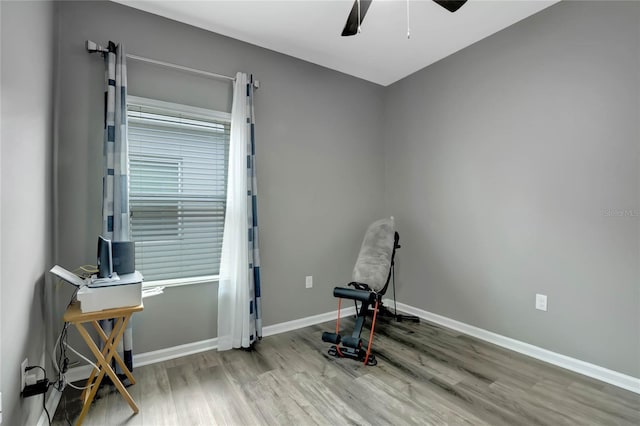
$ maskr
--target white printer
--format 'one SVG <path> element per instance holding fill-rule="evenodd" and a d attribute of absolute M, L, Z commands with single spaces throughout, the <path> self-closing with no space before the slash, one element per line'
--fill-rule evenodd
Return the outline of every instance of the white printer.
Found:
<path fill-rule="evenodd" d="M 111 278 L 97 278 L 94 276 L 87 280 L 87 285 L 81 287 L 78 291 L 76 296 L 80 304 L 80 308 L 83 313 L 123 307 L 136 306 L 142 304 L 142 287 L 143 277 L 140 272 L 136 271 L 132 273 L 119 275 L 114 272 Z"/>
<path fill-rule="evenodd" d="M 123 307 L 137 306 L 142 303 L 142 287 L 143 277 L 141 273 L 135 270 L 135 247 L 133 242 L 129 241 L 114 242 L 99 235 L 97 250 L 97 267 L 98 273 L 88 278 L 83 279 L 71 272 L 57 265 L 52 268 L 50 272 L 67 282 L 79 288 L 76 297 L 80 304 L 81 313 L 98 311 Z"/>

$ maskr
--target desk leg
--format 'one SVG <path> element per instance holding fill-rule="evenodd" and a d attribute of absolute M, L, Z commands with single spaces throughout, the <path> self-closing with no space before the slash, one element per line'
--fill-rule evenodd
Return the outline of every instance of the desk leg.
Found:
<path fill-rule="evenodd" d="M 110 335 L 107 337 L 97 321 L 92 321 L 93 326 L 96 330 L 100 330 L 98 333 L 104 343 L 104 345 L 101 351 L 103 357 L 106 357 L 113 344 L 115 338 L 118 330 L 121 323 L 124 319 L 123 317 L 118 317 L 116 323 L 112 329 Z M 93 368 L 87 381 L 87 384 L 81 395 L 81 399 L 84 400 L 88 391 L 90 390 L 90 386 L 100 386 L 101 380 L 94 383 L 94 380 L 99 373 L 100 369 Z"/>
<path fill-rule="evenodd" d="M 108 340 L 111 341 L 115 335 L 115 328 L 112 328 L 111 332 L 108 338 L 97 321 L 92 321 L 91 323 L 97 331 L 104 343 L 103 347 L 101 351 L 103 358 L 107 355 L 109 347 Z M 81 400 L 85 400 L 87 393 L 90 392 L 92 386 L 99 386 L 99 381 L 96 385 L 94 382 L 96 378 L 100 371 L 99 368 L 94 367 L 91 372 L 87 381 L 87 384 L 82 392 L 81 396 Z"/>
<path fill-rule="evenodd" d="M 105 374 L 109 376 L 120 393 L 125 399 L 136 414 L 140 411 L 139 410 L 133 399 L 121 382 L 109 364 L 113 356 L 114 352 L 117 352 L 117 344 L 122 337 L 124 330 L 125 318 L 119 318 L 115 328 L 117 331 L 113 341 L 107 343 L 108 347 L 106 358 L 98 348 L 86 329 L 79 323 L 76 324 L 78 330 L 96 358 L 98 367 L 100 368 L 100 372 L 88 395 L 87 399 L 83 401 L 83 407 L 77 422 L 78 426 L 82 423 L 95 396 L 100 383 Z"/>
<path fill-rule="evenodd" d="M 117 328 L 118 327 L 114 327 L 110 336 L 107 336 L 102 328 L 97 321 L 93 321 L 92 323 L 98 334 L 102 340 L 105 344 L 105 348 L 103 348 L 103 353 L 106 354 L 104 351 L 107 345 L 106 346 L 107 341 L 113 341 L 113 335 Z M 132 374 L 129 370 L 126 365 L 117 352 L 117 347 L 114 357 L 116 361 L 120 366 L 122 370 L 133 386 L 136 382 Z M 127 316 L 123 317 L 124 322 L 122 326 L 125 330 L 130 319 L 131 315 Z"/>
<path fill-rule="evenodd" d="M 105 360 L 105 363 L 108 368 L 106 372 L 112 380 L 114 384 L 121 394 L 129 404 L 133 411 L 137 414 L 139 410 L 135 402 L 113 370 L 110 366 L 111 359 L 114 357 L 122 362 L 117 353 L 118 344 L 121 340 L 131 315 L 130 313 L 122 317 L 118 318 L 115 328 L 118 331 L 110 344 L 109 351 Z M 97 348 L 94 343 L 94 348 L 97 349 Z M 129 371 L 125 367 L 125 371 Z"/>
<path fill-rule="evenodd" d="M 84 389 L 81 396 L 83 404 L 82 410 L 76 422 L 76 426 L 80 426 L 82 423 L 95 396 L 104 372 L 102 371 L 98 376 L 98 380 L 96 383 L 93 379 L 95 368 L 94 368 L 88 381 L 87 382 L 87 386 L 92 386 Z M 82 324 L 77 323 L 76 326 L 81 335 L 87 344 L 91 349 L 93 353 L 94 342 Z M 102 360 L 104 360 L 102 353 L 98 352 L 100 356 L 95 353 L 97 360 L 97 365 L 101 370 L 102 364 Z M 88 390 L 88 396 L 86 393 Z"/>

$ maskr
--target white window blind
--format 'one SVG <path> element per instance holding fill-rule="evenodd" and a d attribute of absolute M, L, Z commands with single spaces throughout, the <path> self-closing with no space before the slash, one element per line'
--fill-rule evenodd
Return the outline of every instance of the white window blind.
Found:
<path fill-rule="evenodd" d="M 218 275 L 224 227 L 230 123 L 227 114 L 136 98 L 133 103 L 130 96 L 128 108 L 128 139 L 129 145 L 131 236 L 135 244 L 136 268 L 142 272 L 147 282 L 213 276 Z"/>

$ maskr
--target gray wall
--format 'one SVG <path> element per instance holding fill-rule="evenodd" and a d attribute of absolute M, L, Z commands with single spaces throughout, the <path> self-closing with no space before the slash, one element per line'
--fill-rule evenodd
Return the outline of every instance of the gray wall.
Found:
<path fill-rule="evenodd" d="M 129 52 L 220 73 L 253 72 L 262 84 L 256 96 L 265 323 L 269 325 L 335 309 L 330 287 L 348 279 L 366 224 L 383 214 L 395 214 L 404 244 L 398 259 L 398 288 L 400 301 L 539 346 L 635 376 L 640 376 L 639 217 L 607 217 L 607 209 L 630 209 L 637 214 L 639 207 L 638 131 L 640 56 L 638 4 L 563 2 L 395 84 L 384 88 L 270 51 L 115 4 L 99 2 L 59 3 L 58 160 L 56 262 L 68 268 L 94 262 L 95 238 L 100 231 L 100 191 L 102 124 L 102 60 L 85 52 L 84 40 L 124 42 Z M 164 295 L 147 300 L 145 312 L 135 319 L 136 353 L 216 337 L 216 283 L 168 289 Z M 217 109 L 231 109 L 229 85 L 130 61 L 129 93 Z M 533 309 L 535 292 L 549 295 L 549 311 L 545 313 Z M 304 290 L 304 275 L 314 275 L 314 289 Z M 69 295 L 59 288 L 60 306 Z"/>
<path fill-rule="evenodd" d="M 1 1 L 1 14 L 1 142 L 1 197 L 0 290 L 2 295 L 0 303 L 0 334 L 2 338 L 0 370 L 3 413 L 3 423 L 9 425 L 35 424 L 42 410 L 42 396 L 23 400 L 19 397 L 20 387 L 19 369 L 23 358 L 28 357 L 31 365 L 42 364 L 45 334 L 43 300 L 44 272 L 51 261 L 51 242 L 52 210 L 51 206 L 53 66 L 54 9 L 52 3 Z"/>
<path fill-rule="evenodd" d="M 562 2 L 390 86 L 386 95 L 386 209 L 397 216 L 403 244 L 398 263 L 398 297 L 405 303 L 569 356 L 640 378 L 640 223 L 639 133 L 640 69 L 640 3 L 628 2 Z M 548 294 L 549 312 L 534 310 L 535 293 Z M 611 218 L 609 209 L 628 211 L 632 216 Z"/>
<path fill-rule="evenodd" d="M 384 88 L 361 80 L 280 54 L 113 3 L 101 2 L 66 2 L 59 4 L 59 67 L 57 199 L 58 203 L 56 250 L 56 262 L 70 269 L 85 263 L 95 264 L 95 238 L 101 231 L 101 177 L 103 93 L 103 63 L 100 57 L 88 54 L 83 47 L 86 39 L 105 44 L 109 39 L 124 43 L 129 53 L 228 75 L 241 71 L 253 73 L 262 84 L 255 98 L 262 259 L 264 325 L 270 325 L 336 309 L 331 287 L 349 280 L 365 227 L 382 213 L 384 176 L 382 124 Z M 167 289 L 164 295 L 145 300 L 145 311 L 134 318 L 135 352 L 144 352 L 216 337 L 217 285 L 213 283 Z M 231 85 L 129 61 L 129 94 L 230 111 Z M 304 275 L 314 275 L 314 288 L 304 289 Z M 60 288 L 59 303 L 62 307 L 69 297 L 68 290 Z"/>

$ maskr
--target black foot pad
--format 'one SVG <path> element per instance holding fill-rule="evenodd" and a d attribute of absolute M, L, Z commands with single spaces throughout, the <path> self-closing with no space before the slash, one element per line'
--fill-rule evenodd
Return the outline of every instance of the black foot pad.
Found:
<path fill-rule="evenodd" d="M 341 335 L 336 333 L 324 332 L 323 331 L 322 337 L 322 341 L 336 344 L 340 344 L 341 340 Z"/>

